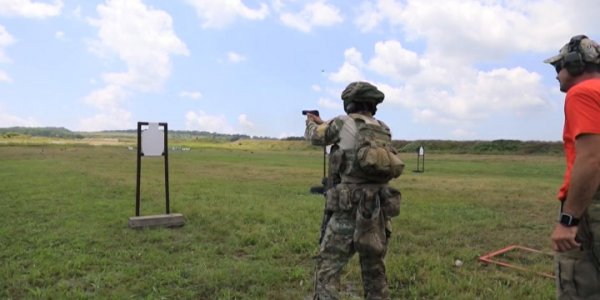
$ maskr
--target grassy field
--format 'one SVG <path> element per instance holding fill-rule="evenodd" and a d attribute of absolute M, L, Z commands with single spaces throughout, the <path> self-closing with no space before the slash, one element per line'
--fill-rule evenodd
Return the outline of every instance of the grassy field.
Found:
<path fill-rule="evenodd" d="M 309 186 L 320 184 L 322 173 L 322 151 L 300 142 L 268 141 L 243 141 L 215 144 L 185 141 L 190 150 L 169 152 L 171 211 L 184 214 L 187 223 L 181 228 L 132 230 L 126 222 L 135 212 L 136 154 L 118 140 L 91 147 L 90 143 L 67 144 L 45 140 L 0 143 L 0 299 L 79 299 L 304 299 L 311 294 L 314 262 L 323 203 L 322 196 L 308 194 Z M 549 236 L 557 209 L 555 194 L 561 180 L 564 164 L 561 156 L 461 155 L 431 154 L 427 156 L 426 173 L 413 173 L 417 157 L 405 153 L 406 173 L 391 184 L 403 192 L 401 215 L 393 220 L 394 232 L 387 258 L 388 278 L 394 299 L 553 299 L 554 282 L 534 272 L 552 272 L 552 256 L 511 253 L 499 258 L 533 270 L 526 272 L 480 263 L 478 256 L 515 244 L 550 252 Z M 163 164 L 162 158 L 148 157 L 142 159 L 142 216 L 164 213 Z M 354 257 L 343 276 L 344 299 L 360 299 L 361 287 L 358 262 Z M 460 267 L 453 264 L 458 258 L 465 263 Z M 185 145 L 174 140 L 172 145 Z"/>

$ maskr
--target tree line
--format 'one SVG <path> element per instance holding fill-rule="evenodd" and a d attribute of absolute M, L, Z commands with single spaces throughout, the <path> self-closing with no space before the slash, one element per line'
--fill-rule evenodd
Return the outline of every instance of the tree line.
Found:
<path fill-rule="evenodd" d="M 506 139 L 500 139 L 491 141 L 479 140 L 464 141 L 446 140 L 396 140 L 392 141 L 394 148 L 403 153 L 417 152 L 421 146 L 426 152 L 433 153 L 478 154 L 563 154 L 562 142 L 556 141 L 526 141 Z M 0 128 L 0 137 L 9 138 L 19 136 L 35 136 L 55 138 L 82 139 L 88 136 L 135 135 L 137 131 L 133 129 L 129 130 L 104 131 L 92 133 L 73 132 L 63 127 L 11 127 L 7 128 Z M 244 134 L 226 134 L 204 131 L 169 130 L 169 137 L 179 139 L 207 139 L 226 142 L 251 139 L 266 140 L 279 140 L 271 137 L 252 136 Z M 280 139 L 288 141 L 303 141 L 305 137 L 297 136 L 291 136 Z"/>

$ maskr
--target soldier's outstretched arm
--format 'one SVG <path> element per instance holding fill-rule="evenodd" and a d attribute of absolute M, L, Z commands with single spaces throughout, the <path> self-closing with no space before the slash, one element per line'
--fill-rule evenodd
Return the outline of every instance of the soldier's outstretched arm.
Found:
<path fill-rule="evenodd" d="M 339 141 L 339 135 L 340 127 L 338 123 L 337 118 L 327 121 L 323 121 L 320 117 L 314 115 L 308 114 L 306 122 L 305 139 L 309 141 L 314 145 L 324 146 L 328 145 L 333 144 Z"/>

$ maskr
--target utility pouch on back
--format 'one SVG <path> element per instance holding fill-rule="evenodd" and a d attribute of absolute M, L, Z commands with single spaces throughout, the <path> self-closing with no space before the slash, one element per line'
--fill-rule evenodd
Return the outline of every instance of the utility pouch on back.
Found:
<path fill-rule="evenodd" d="M 371 176 L 375 176 L 385 178 L 383 181 L 399 177 L 402 173 L 404 168 L 404 163 L 390 146 L 364 146 L 357 151 L 357 159 L 361 170 L 365 173 Z"/>
<path fill-rule="evenodd" d="M 386 186 L 379 191 L 379 195 L 381 199 L 383 212 L 386 218 L 391 218 L 399 215 L 400 211 L 401 197 L 401 192 L 394 188 L 388 187 L 390 186 Z"/>
<path fill-rule="evenodd" d="M 368 253 L 372 255 L 379 256 L 384 255 L 387 247 L 387 241 L 385 221 L 381 207 L 381 201 L 377 190 L 371 189 L 365 189 L 363 194 L 358 204 L 356 215 L 356 227 L 353 237 L 354 245 L 359 253 Z"/>
<path fill-rule="evenodd" d="M 397 152 L 392 145 L 390 130 L 385 124 L 375 119 L 356 114 L 351 114 L 357 128 L 355 149 L 352 152 L 353 163 L 349 169 L 344 171 L 349 175 L 360 178 L 365 178 L 372 182 L 384 183 L 401 175 L 404 168 L 404 163 L 398 156 Z"/>

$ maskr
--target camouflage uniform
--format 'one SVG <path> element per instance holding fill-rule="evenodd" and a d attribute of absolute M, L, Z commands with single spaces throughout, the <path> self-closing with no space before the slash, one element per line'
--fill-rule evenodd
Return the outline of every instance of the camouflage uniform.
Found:
<path fill-rule="evenodd" d="M 332 216 L 327 225 L 317 260 L 315 290 L 315 299 L 339 299 L 340 274 L 343 268 L 357 251 L 359 255 L 365 299 L 390 299 L 386 276 L 384 259 L 386 254 L 388 241 L 391 231 L 391 222 L 385 215 L 380 202 L 374 203 L 365 200 L 378 198 L 378 192 L 383 190 L 387 187 L 387 183 L 373 183 L 358 177 L 350 176 L 341 172 L 341 183 L 327 192 L 327 198 L 326 211 L 332 212 Z M 351 151 L 355 146 L 356 126 L 352 114 L 339 116 L 318 126 L 315 122 L 307 121 L 305 137 L 315 145 L 324 145 L 335 144 L 343 151 Z M 356 224 L 363 219 L 357 219 L 357 211 L 367 211 L 372 216 L 366 221 L 376 225 L 362 229 L 362 238 Z M 358 239 L 367 238 L 362 247 L 356 244 Z M 342 165 L 347 165 L 353 162 L 343 160 Z"/>

